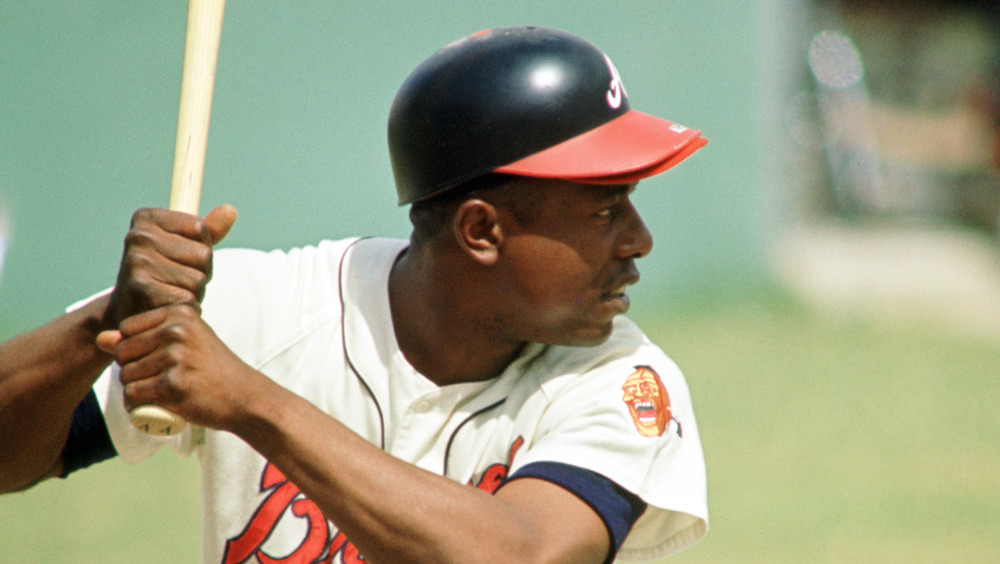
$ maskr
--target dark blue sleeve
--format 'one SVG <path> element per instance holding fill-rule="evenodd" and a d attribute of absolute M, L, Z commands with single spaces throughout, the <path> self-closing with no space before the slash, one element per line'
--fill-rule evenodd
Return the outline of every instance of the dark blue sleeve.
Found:
<path fill-rule="evenodd" d="M 75 471 L 84 468 L 101 461 L 117 456 L 95 394 L 92 389 L 75 410 L 69 435 L 62 451 L 63 469 L 62 478 Z"/>
<path fill-rule="evenodd" d="M 632 527 L 646 509 L 646 503 L 633 494 L 606 477 L 586 469 L 566 464 L 553 462 L 535 462 L 527 465 L 516 471 L 507 481 L 528 477 L 542 479 L 556 484 L 571 492 L 592 507 L 606 524 L 611 540 L 611 548 L 606 562 L 611 562 L 614 558 Z"/>

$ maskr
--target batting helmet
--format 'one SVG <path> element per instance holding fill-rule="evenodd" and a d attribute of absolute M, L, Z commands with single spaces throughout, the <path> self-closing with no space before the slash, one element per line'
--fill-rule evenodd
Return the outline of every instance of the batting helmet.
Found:
<path fill-rule="evenodd" d="M 667 170 L 706 144 L 700 132 L 631 109 L 619 74 L 607 56 L 589 42 L 566 32 L 540 26 L 491 29 L 466 37 L 434 53 L 411 73 L 396 95 L 390 111 L 388 130 L 390 156 L 400 205 L 425 200 L 490 172 L 600 184 L 628 184 Z"/>

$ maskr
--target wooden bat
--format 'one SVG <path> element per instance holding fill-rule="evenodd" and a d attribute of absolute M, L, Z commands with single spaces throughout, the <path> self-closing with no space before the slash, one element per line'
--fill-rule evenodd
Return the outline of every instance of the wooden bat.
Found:
<path fill-rule="evenodd" d="M 170 209 L 197 215 L 199 211 L 200 194 L 204 168 L 215 74 L 225 4 L 225 0 L 189 0 L 177 132 L 169 204 Z M 155 405 L 135 407 L 130 413 L 131 422 L 136 428 L 153 435 L 173 435 L 185 429 L 186 421 L 172 412 Z"/>

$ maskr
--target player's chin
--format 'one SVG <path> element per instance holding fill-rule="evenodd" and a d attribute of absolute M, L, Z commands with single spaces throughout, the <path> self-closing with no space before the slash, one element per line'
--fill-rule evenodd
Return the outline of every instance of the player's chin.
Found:
<path fill-rule="evenodd" d="M 557 344 L 568 346 L 576 346 L 587 347 L 600 345 L 607 341 L 611 335 L 613 328 L 613 323 L 611 319 L 597 323 L 590 323 L 585 326 L 576 327 L 574 330 L 563 333 L 564 337 L 563 341 Z"/>
<path fill-rule="evenodd" d="M 614 318 L 627 311 L 627 296 L 623 302 L 620 296 L 610 297 L 603 296 L 593 297 L 588 301 L 581 300 L 550 321 L 554 322 L 548 325 L 531 340 L 551 345 L 570 346 L 594 346 L 601 345 L 609 339 L 613 330 Z M 579 307 L 582 302 L 585 306 Z"/>
<path fill-rule="evenodd" d="M 598 336 L 583 338 L 575 340 L 577 341 L 571 346 L 588 347 L 593 347 L 598 346 L 604 343 L 609 339 L 610 335 L 610 331 L 605 334 Z"/>
<path fill-rule="evenodd" d="M 629 307 L 629 297 L 624 294 L 603 294 L 592 306 L 588 312 L 587 320 L 570 333 L 573 339 L 573 346 L 595 346 L 604 343 L 612 335 L 614 318 L 627 312 Z"/>

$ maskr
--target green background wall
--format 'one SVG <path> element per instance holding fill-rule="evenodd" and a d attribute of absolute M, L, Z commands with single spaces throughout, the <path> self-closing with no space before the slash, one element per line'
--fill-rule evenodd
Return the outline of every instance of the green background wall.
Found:
<path fill-rule="evenodd" d="M 639 264 L 645 279 L 633 293 L 633 311 L 652 311 L 699 288 L 737 288 L 759 277 L 768 234 L 767 173 L 759 132 L 767 112 L 767 55 L 775 43 L 775 2 L 654 0 L 632 2 L 507 0 L 503 2 L 440 1 L 346 2 L 237 0 L 227 6 L 217 78 L 201 210 L 226 202 L 236 205 L 241 217 L 223 246 L 286 247 L 353 235 L 407 236 L 409 223 L 395 201 L 385 142 L 385 124 L 391 99 L 408 72 L 435 49 L 469 33 L 492 26 L 530 24 L 560 27 L 590 39 L 610 55 L 621 72 L 635 108 L 702 129 L 712 144 L 678 169 L 642 184 L 635 199 L 657 241 L 653 254 Z M 182 0 L 149 2 L 50 0 L 0 3 L 0 234 L 6 217 L 9 242 L 0 278 L 0 337 L 19 332 L 58 315 L 67 304 L 113 283 L 124 233 L 134 208 L 167 204 L 179 90 L 186 7 Z"/>

